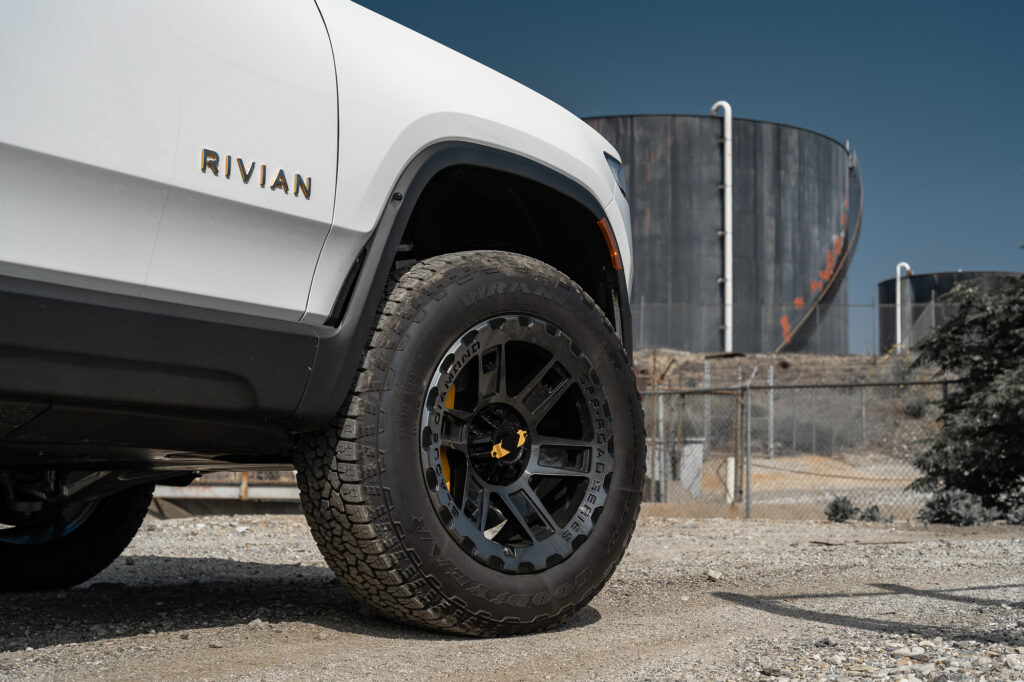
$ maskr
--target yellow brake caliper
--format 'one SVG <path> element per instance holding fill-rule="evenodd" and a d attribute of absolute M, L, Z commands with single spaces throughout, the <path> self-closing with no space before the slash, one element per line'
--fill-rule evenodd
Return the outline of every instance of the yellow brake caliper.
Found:
<path fill-rule="evenodd" d="M 446 446 L 440 446 L 440 460 L 445 481 L 446 487 L 450 494 L 451 490 L 451 469 L 448 458 Z M 445 408 L 454 408 L 455 392 L 454 382 L 449 389 L 445 397 L 444 404 Z"/>

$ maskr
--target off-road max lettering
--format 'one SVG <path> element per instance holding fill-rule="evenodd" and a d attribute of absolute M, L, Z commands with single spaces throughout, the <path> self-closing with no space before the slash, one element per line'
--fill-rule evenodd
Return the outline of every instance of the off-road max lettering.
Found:
<path fill-rule="evenodd" d="M 308 0 L 280 5 L 222 0 L 224 11 L 201 17 L 205 32 L 222 37 L 195 52 L 192 4 L 92 2 L 87 24 L 70 0 L 0 5 L 0 58 L 24 67 L 0 71 L 4 118 L 0 133 L 0 204 L 19 207 L 1 226 L 0 306 L 0 590 L 50 590 L 78 585 L 108 567 L 135 535 L 156 488 L 186 485 L 204 472 L 295 469 L 305 517 L 324 559 L 351 595 L 410 626 L 485 637 L 533 632 L 556 627 L 589 603 L 618 565 L 635 525 L 644 483 L 645 440 L 640 402 L 630 364 L 630 219 L 619 155 L 595 130 L 554 103 L 472 61 L 346 0 Z M 251 44 L 273 44 L 275 50 L 247 52 L 244 76 L 223 67 Z M 409 63 L 416 63 L 418 88 L 408 88 Z"/>

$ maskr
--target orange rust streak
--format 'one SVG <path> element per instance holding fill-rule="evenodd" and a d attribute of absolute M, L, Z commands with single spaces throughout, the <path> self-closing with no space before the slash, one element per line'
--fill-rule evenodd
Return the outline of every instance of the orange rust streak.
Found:
<path fill-rule="evenodd" d="M 791 339 L 791 326 L 788 319 L 788 317 L 785 313 L 780 319 L 780 323 L 782 330 L 785 342 L 789 343 Z"/>
<path fill-rule="evenodd" d="M 802 297 L 797 297 L 793 300 L 793 304 L 796 310 L 802 310 L 805 305 L 805 299 Z"/>
<path fill-rule="evenodd" d="M 826 268 L 818 273 L 821 280 L 827 281 L 831 279 L 834 273 L 836 264 L 836 256 L 830 249 L 826 255 Z"/>

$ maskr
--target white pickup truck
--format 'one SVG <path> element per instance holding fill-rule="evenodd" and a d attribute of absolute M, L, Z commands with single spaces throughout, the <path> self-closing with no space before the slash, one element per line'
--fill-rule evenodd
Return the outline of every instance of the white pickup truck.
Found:
<path fill-rule="evenodd" d="M 630 363 L 630 231 L 623 170 L 611 145 L 579 119 L 526 87 L 347 0 L 185 0 L 174 2 L 42 0 L 0 6 L 0 591 L 66 588 L 96 575 L 121 553 L 141 524 L 156 482 L 184 485 L 204 471 L 296 468 L 305 513 L 324 558 L 347 588 L 382 612 L 412 624 L 471 635 L 511 634 L 554 627 L 590 601 L 621 559 L 635 524 L 644 480 L 644 423 Z"/>

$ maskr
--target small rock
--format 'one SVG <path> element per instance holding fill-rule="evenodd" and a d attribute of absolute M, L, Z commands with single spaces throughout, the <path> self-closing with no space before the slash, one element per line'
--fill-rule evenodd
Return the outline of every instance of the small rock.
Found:
<path fill-rule="evenodd" d="M 936 644 L 929 640 L 922 640 L 917 644 L 923 648 L 935 648 Z"/>
<path fill-rule="evenodd" d="M 903 647 L 890 651 L 890 655 L 896 658 L 908 657 L 911 653 L 910 649 L 906 647 Z"/>
<path fill-rule="evenodd" d="M 705 574 L 708 579 L 713 582 L 717 582 L 721 580 L 723 576 L 722 573 L 713 569 L 709 569 Z"/>
<path fill-rule="evenodd" d="M 187 640 L 191 637 L 189 633 L 181 633 L 179 637 L 183 640 Z"/>
<path fill-rule="evenodd" d="M 923 652 L 915 652 L 911 653 L 910 658 L 913 660 L 924 663 L 929 661 L 930 657 L 928 653 L 921 651 Z"/>
<path fill-rule="evenodd" d="M 832 636 L 827 636 L 814 642 L 815 647 L 828 647 L 835 646 L 839 643 Z"/>
<path fill-rule="evenodd" d="M 834 654 L 826 659 L 832 664 L 838 666 L 842 664 L 845 659 L 842 655 L 838 654 Z"/>
<path fill-rule="evenodd" d="M 239 526 L 235 528 L 235 531 L 239 533 L 243 533 L 249 530 L 249 526 Z"/>
<path fill-rule="evenodd" d="M 224 644 L 220 642 L 211 642 L 208 646 L 213 649 L 220 649 L 224 648 Z"/>
<path fill-rule="evenodd" d="M 326 632 L 321 631 L 316 635 L 316 639 L 320 641 L 325 641 L 328 637 L 328 636 Z"/>

